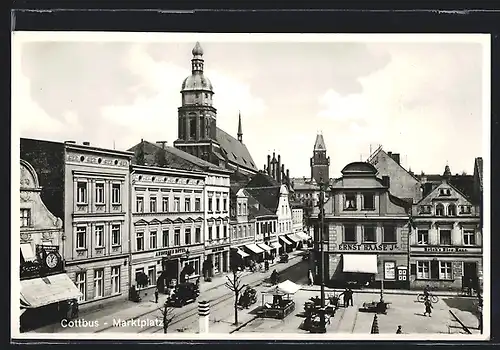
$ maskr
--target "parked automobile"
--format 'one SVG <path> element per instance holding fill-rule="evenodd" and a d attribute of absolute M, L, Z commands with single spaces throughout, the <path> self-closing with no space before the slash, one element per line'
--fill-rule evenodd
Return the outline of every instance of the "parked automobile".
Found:
<path fill-rule="evenodd" d="M 200 294 L 198 285 L 195 283 L 189 282 L 185 282 L 176 285 L 171 297 L 169 298 L 167 303 L 172 306 L 181 307 L 187 304 L 195 301 Z"/>
<path fill-rule="evenodd" d="M 249 286 L 247 286 L 247 287 L 243 293 L 240 297 L 238 303 L 238 305 L 244 308 L 249 308 L 253 303 L 254 305 L 257 301 L 257 295 L 256 290 Z"/>

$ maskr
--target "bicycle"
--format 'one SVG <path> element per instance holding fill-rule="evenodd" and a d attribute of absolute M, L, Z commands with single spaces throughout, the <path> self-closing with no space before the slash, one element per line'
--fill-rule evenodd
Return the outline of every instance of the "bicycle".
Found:
<path fill-rule="evenodd" d="M 439 298 L 435 295 L 429 293 L 428 296 L 428 297 L 432 303 L 437 303 L 439 300 Z M 417 295 L 417 301 L 422 303 L 425 302 L 426 298 L 427 297 L 423 294 L 425 293 L 421 293 Z"/>

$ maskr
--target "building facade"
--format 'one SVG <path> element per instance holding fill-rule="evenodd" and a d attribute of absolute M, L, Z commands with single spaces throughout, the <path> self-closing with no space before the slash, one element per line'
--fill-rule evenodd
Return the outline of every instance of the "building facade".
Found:
<path fill-rule="evenodd" d="M 454 186 L 444 177 L 442 182 L 413 207 L 413 231 L 410 237 L 410 279 L 412 288 L 421 289 L 428 285 L 443 290 L 458 290 L 462 288 L 473 287 L 478 283 L 482 286 L 482 232 L 480 222 L 480 206 L 469 198 Z"/>
<path fill-rule="evenodd" d="M 329 182 L 329 175 L 330 157 L 327 157 L 327 151 L 324 139 L 322 134 L 318 134 L 315 143 L 313 152 L 313 156 L 310 160 L 311 174 L 311 179 L 314 179 L 316 183 Z"/>
<path fill-rule="evenodd" d="M 245 252 L 245 246 L 255 244 L 255 219 L 250 215 L 249 200 L 249 194 L 242 188 L 235 194 L 231 196 L 230 214 L 231 238 L 231 254 L 230 258 L 234 263 L 235 266 L 244 266 L 248 264 L 249 254 Z"/>
<path fill-rule="evenodd" d="M 132 195 L 133 201 L 131 227 L 131 282 L 138 289 L 158 287 L 160 292 L 165 292 L 167 286 L 195 278 L 200 276 L 204 254 L 205 200 L 204 202 L 205 174 L 201 172 L 185 171 L 177 169 L 138 165 L 133 165 L 131 169 Z"/>
<path fill-rule="evenodd" d="M 332 285 L 344 285 L 352 283 L 379 285 L 382 280 L 387 288 L 408 288 L 408 248 L 409 216 L 411 204 L 392 195 L 389 191 L 390 185 L 387 178 L 381 179 L 377 177 L 377 171 L 370 163 L 356 162 L 347 165 L 342 171 L 342 177 L 334 182 L 330 189 L 331 193 L 324 206 L 324 230 L 320 230 L 320 216 L 317 207 L 314 213 L 314 238 L 315 246 L 310 264 L 317 281 L 323 272 L 325 281 Z M 323 269 L 321 265 L 320 244 L 322 240 L 324 252 Z"/>

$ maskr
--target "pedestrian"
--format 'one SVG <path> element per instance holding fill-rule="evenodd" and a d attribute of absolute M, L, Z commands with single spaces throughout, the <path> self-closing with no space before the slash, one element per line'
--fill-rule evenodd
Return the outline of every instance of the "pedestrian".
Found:
<path fill-rule="evenodd" d="M 314 282 L 314 280 L 313 276 L 312 271 L 310 268 L 308 271 L 308 277 L 309 285 L 312 286 Z"/>
<path fill-rule="evenodd" d="M 158 303 L 159 292 L 158 287 L 156 287 L 154 292 L 155 298 L 155 303 Z"/>
<path fill-rule="evenodd" d="M 433 307 L 431 302 L 429 298 L 427 298 L 424 303 L 425 307 L 425 311 L 424 316 L 428 316 L 426 315 L 428 314 L 430 318 L 431 317 L 432 309 Z"/>
<path fill-rule="evenodd" d="M 347 298 L 348 305 L 349 307 L 349 302 L 352 307 L 353 305 L 353 292 L 351 288 L 348 288 L 348 300 Z"/>
<path fill-rule="evenodd" d="M 341 296 L 343 297 L 343 303 L 344 307 L 348 307 L 348 292 L 349 294 L 347 287 L 342 294 L 341 292 Z"/>
<path fill-rule="evenodd" d="M 265 271 L 268 271 L 269 269 L 269 260 L 266 259 L 265 264 Z"/>
<path fill-rule="evenodd" d="M 396 334 L 402 334 L 402 326 L 400 325 L 398 325 L 398 330 L 397 328 Z"/>

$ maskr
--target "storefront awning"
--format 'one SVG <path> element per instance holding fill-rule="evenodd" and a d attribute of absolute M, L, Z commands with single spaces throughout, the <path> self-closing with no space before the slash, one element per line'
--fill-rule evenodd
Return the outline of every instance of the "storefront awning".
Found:
<path fill-rule="evenodd" d="M 274 248 L 269 247 L 267 244 L 263 243 L 258 243 L 258 245 L 257 243 L 258 247 L 266 251 L 267 252 L 271 251 Z"/>
<path fill-rule="evenodd" d="M 274 249 L 278 249 L 282 247 L 280 243 L 276 241 L 277 242 L 272 242 L 271 245 Z"/>
<path fill-rule="evenodd" d="M 243 258 L 247 257 L 250 255 L 240 249 L 238 249 L 236 250 L 237 254 L 238 254 Z"/>
<path fill-rule="evenodd" d="M 376 274 L 378 272 L 377 263 L 377 255 L 373 254 L 343 254 L 343 272 L 366 273 Z"/>
<path fill-rule="evenodd" d="M 21 299 L 26 308 L 36 308 L 62 301 L 73 299 L 77 299 L 82 296 L 82 295 L 73 282 L 65 273 L 40 278 L 36 278 L 27 280 L 21 280 Z"/>
<path fill-rule="evenodd" d="M 264 250 L 260 248 L 255 244 L 248 244 L 244 246 L 253 252 L 257 254 L 265 252 L 264 251 Z"/>
<path fill-rule="evenodd" d="M 298 236 L 303 240 L 308 240 L 310 239 L 309 235 L 305 234 L 307 233 L 301 232 L 297 232 L 296 235 Z"/>
<path fill-rule="evenodd" d="M 293 243 L 284 236 L 279 236 L 280 239 L 287 245 L 292 245 Z"/>
<path fill-rule="evenodd" d="M 25 261 L 32 261 L 36 259 L 36 257 L 32 247 L 30 243 L 23 243 L 20 245 L 21 249 L 21 254 Z"/>
<path fill-rule="evenodd" d="M 295 234 L 288 234 L 287 237 L 288 238 L 294 242 L 297 243 L 303 240 Z"/>

